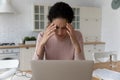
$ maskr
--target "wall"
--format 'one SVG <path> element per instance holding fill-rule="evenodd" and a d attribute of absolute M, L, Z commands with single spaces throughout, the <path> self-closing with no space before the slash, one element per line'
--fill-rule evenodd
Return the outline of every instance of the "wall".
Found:
<path fill-rule="evenodd" d="M 105 0 L 104 5 L 102 9 L 102 40 L 106 42 L 106 51 L 116 51 L 120 52 L 120 34 L 119 36 L 120 32 L 120 8 L 116 10 L 114 10 L 111 8 L 111 4 L 112 0 Z"/>
<path fill-rule="evenodd" d="M 11 2 L 13 6 L 16 11 L 16 14 L 0 14 L 0 43 L 5 42 L 13 42 L 18 43 L 22 41 L 20 40 L 22 40 L 24 36 L 37 36 L 38 32 L 33 32 L 33 26 L 32 22 L 33 18 L 32 20 L 33 16 L 32 14 L 33 10 L 33 3 L 37 3 L 44 4 L 42 3 L 48 4 L 52 4 L 58 1 L 64 1 L 70 4 L 70 5 L 83 6 L 91 6 L 100 7 L 102 2 L 102 0 L 97 2 L 98 1 L 88 0 L 74 0 L 76 1 L 72 0 L 11 0 Z"/>
<path fill-rule="evenodd" d="M 31 35 L 29 36 L 35 35 L 35 37 L 37 33 L 33 32 L 32 29 L 33 28 L 32 23 L 32 2 L 28 0 L 11 0 L 14 8 L 16 10 L 16 14 L 0 14 L 0 42 L 13 42 L 17 43 L 21 42 L 21 40 L 24 36 Z"/>

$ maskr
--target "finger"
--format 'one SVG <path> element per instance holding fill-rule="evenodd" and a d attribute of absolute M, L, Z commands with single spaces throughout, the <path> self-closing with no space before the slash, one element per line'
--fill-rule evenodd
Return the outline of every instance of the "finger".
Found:
<path fill-rule="evenodd" d="M 48 25 L 47 29 L 48 28 L 54 25 L 54 23 L 48 24 Z"/>
<path fill-rule="evenodd" d="M 70 29 L 73 30 L 73 28 L 71 24 L 69 23 L 67 23 L 67 27 L 68 25 Z"/>
<path fill-rule="evenodd" d="M 72 26 L 72 25 L 67 23 L 67 25 L 66 26 L 70 33 L 73 33 L 74 31 L 73 27 Z"/>
<path fill-rule="evenodd" d="M 67 29 L 67 33 L 70 37 L 70 33 Z"/>
<path fill-rule="evenodd" d="M 51 32 L 51 34 L 49 34 L 48 38 L 49 38 L 55 34 L 55 32 Z"/>
<path fill-rule="evenodd" d="M 69 35 L 70 39 L 72 39 L 71 36 L 70 32 L 68 30 L 67 33 Z"/>
<path fill-rule="evenodd" d="M 49 30 L 47 33 L 48 35 L 55 31 L 56 29 L 56 27 L 54 27 L 50 29 Z M 55 26 L 55 25 L 54 24 L 54 26 Z"/>
<path fill-rule="evenodd" d="M 66 31 L 68 34 L 69 35 L 70 34 L 68 30 Z"/>
<path fill-rule="evenodd" d="M 46 38 L 48 40 L 50 36 L 51 36 L 55 33 L 55 29 L 57 28 L 53 28 L 51 31 L 44 33 L 44 38 Z"/>
<path fill-rule="evenodd" d="M 50 25 L 49 23 L 46 29 L 47 30 L 53 26 L 54 24 L 52 22 Z"/>
<path fill-rule="evenodd" d="M 46 32 L 48 32 L 52 30 L 52 29 L 56 29 L 56 25 L 51 25 L 50 27 L 46 29 Z"/>
<path fill-rule="evenodd" d="M 53 25 L 47 29 L 49 31 L 54 28 L 56 28 L 56 25 Z"/>
<path fill-rule="evenodd" d="M 66 25 L 66 27 L 70 33 L 72 31 L 70 27 L 68 26 L 70 25 Z"/>

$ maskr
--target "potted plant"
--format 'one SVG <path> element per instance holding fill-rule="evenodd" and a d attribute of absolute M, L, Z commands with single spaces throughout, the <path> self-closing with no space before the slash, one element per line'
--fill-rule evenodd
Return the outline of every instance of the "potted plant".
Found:
<path fill-rule="evenodd" d="M 33 35 L 32 37 L 26 36 L 23 41 L 24 44 L 35 44 L 36 43 L 36 39 Z"/>

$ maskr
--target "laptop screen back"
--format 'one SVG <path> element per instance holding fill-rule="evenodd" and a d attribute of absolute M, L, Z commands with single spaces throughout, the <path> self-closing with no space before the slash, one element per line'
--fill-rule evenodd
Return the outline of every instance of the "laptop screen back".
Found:
<path fill-rule="evenodd" d="M 40 60 L 36 61 L 32 61 L 31 66 L 32 64 L 32 70 L 33 80 L 91 80 L 92 78 L 93 65 L 93 61 L 83 61 L 77 60 L 79 61 L 75 60 L 77 61 L 73 60 Z"/>

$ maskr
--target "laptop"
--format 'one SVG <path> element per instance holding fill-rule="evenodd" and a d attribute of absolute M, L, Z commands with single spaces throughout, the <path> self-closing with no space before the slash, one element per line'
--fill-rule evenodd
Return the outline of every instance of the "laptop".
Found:
<path fill-rule="evenodd" d="M 92 76 L 93 66 L 94 62 L 93 61 L 79 60 L 40 60 L 36 61 L 35 60 L 31 61 L 32 72 L 32 76 L 33 76 L 32 80 L 92 80 Z"/>

